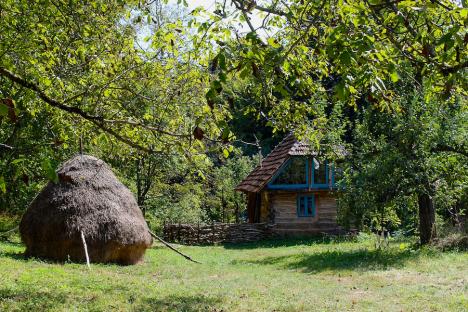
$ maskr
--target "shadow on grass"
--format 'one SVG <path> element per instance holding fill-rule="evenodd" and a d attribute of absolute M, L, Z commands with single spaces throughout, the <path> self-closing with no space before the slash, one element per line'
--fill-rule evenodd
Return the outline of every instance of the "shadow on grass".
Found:
<path fill-rule="evenodd" d="M 329 270 L 333 271 L 352 270 L 364 271 L 403 267 L 408 261 L 416 259 L 421 255 L 418 251 L 389 249 L 380 250 L 376 250 L 358 249 L 360 250 L 340 251 L 328 251 L 306 254 L 297 254 L 272 257 L 267 257 L 255 260 L 247 260 L 233 261 L 233 264 L 244 264 L 271 265 L 286 269 L 298 270 L 305 273 L 318 273 Z"/>
<path fill-rule="evenodd" d="M 220 305 L 222 302 L 221 298 L 209 297 L 201 295 L 199 296 L 182 296 L 172 295 L 167 297 L 159 298 L 147 298 L 143 299 L 141 303 L 134 308 L 135 311 L 184 311 L 188 312 L 199 311 L 217 311 L 216 307 Z"/>
<path fill-rule="evenodd" d="M 24 252 L 6 251 L 4 251 L 0 250 L 0 258 L 9 258 L 13 260 L 21 261 L 25 261 L 27 262 L 32 261 L 39 262 L 45 264 L 53 264 L 62 265 L 72 263 L 81 264 L 85 264 L 85 262 L 77 262 L 79 261 L 73 262 L 49 259 L 45 258 L 40 258 L 29 256 L 29 257 L 24 254 Z"/>
<path fill-rule="evenodd" d="M 303 237 L 289 238 L 273 238 L 259 241 L 242 243 L 227 243 L 223 244 L 224 248 L 229 249 L 245 249 L 268 248 L 272 248 L 289 247 L 302 245 L 321 244 L 331 244 L 343 242 L 348 242 L 355 241 L 355 238 L 348 236 L 332 236 L 328 235 L 326 236 Z"/>
<path fill-rule="evenodd" d="M 24 288 L 15 290 L 6 288 L 0 288 L 0 304 L 5 307 L 8 312 L 10 306 L 11 310 L 28 311 L 44 311 L 58 308 L 59 307 L 63 307 L 67 300 L 67 295 L 62 293 L 54 292 L 36 291 L 32 289 Z"/>
<path fill-rule="evenodd" d="M 13 252 L 9 251 L 3 252 L 0 250 L 0 257 L 9 258 L 15 260 L 28 260 L 25 256 L 23 252 Z"/>
<path fill-rule="evenodd" d="M 37 261 L 42 263 L 51 264 L 62 264 L 67 263 L 64 261 L 60 261 L 43 258 L 29 257 L 26 256 L 23 251 L 15 251 L 9 250 L 5 251 L 0 249 L 0 257 L 7 258 L 9 258 L 13 260 L 24 261 Z M 14 243 L 8 243 L 11 245 L 15 245 Z M 17 245 L 22 246 L 22 244 L 17 244 Z"/>

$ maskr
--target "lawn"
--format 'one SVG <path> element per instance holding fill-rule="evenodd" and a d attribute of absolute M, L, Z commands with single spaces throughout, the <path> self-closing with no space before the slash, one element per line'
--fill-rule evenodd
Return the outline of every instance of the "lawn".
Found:
<path fill-rule="evenodd" d="M 0 311 L 69 311 L 295 311 L 468 311 L 468 252 L 440 252 L 429 249 L 414 249 L 409 242 L 392 242 L 387 249 L 380 251 L 375 249 L 371 240 L 347 242 L 317 240 L 292 240 L 270 241 L 238 245 L 189 247 L 180 245 L 181 249 L 203 264 L 190 263 L 166 248 L 155 246 L 147 252 L 145 263 L 134 266 L 100 265 L 94 264 L 89 271 L 85 265 L 69 263 L 57 264 L 22 258 L 23 246 L 18 243 L 0 243 Z"/>

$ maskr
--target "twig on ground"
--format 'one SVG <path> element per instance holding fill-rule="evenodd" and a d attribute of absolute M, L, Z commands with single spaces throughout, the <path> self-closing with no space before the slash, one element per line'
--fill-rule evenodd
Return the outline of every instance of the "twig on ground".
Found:
<path fill-rule="evenodd" d="M 19 226 L 16 226 L 16 227 L 12 229 L 5 232 L 0 233 L 0 237 L 6 237 L 19 230 Z"/>
<path fill-rule="evenodd" d="M 151 235 L 153 237 L 159 241 L 167 247 L 185 258 L 186 259 L 195 263 L 201 264 L 201 263 L 195 260 L 194 260 L 189 256 L 184 254 L 178 250 L 173 247 L 168 243 L 161 238 L 152 232 L 150 230 L 149 232 Z"/>

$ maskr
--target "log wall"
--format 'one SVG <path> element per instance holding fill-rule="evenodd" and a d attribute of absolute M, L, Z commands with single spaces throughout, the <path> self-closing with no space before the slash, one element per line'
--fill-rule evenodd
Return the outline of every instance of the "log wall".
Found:
<path fill-rule="evenodd" d="M 284 191 L 282 192 L 271 192 L 269 196 L 270 200 L 270 212 L 274 217 L 274 233 L 282 235 L 302 235 L 326 233 L 332 234 L 341 231 L 336 221 L 337 217 L 337 207 L 336 200 L 333 195 L 326 191 L 306 192 L 290 192 Z M 306 195 L 315 194 L 315 201 L 316 213 L 315 217 L 298 217 L 297 212 L 297 196 Z"/>

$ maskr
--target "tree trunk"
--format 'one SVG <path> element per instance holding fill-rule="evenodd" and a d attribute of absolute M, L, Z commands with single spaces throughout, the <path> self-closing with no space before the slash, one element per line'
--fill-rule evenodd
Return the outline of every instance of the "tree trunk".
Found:
<path fill-rule="evenodd" d="M 434 210 L 433 200 L 431 196 L 427 194 L 418 194 L 419 218 L 420 243 L 423 245 L 430 243 L 432 239 L 436 237 L 435 214 L 435 208 Z"/>

